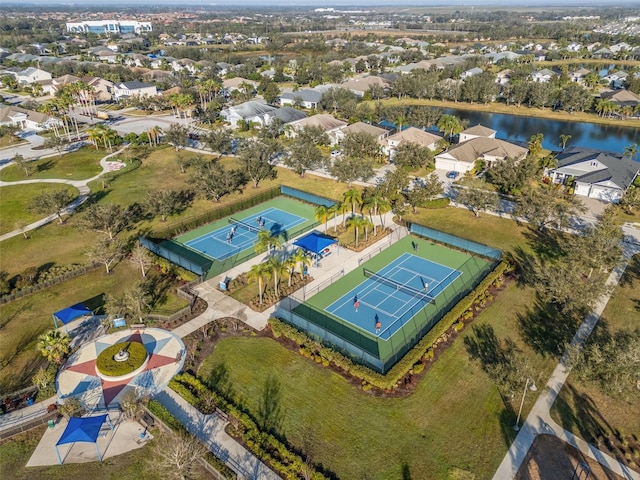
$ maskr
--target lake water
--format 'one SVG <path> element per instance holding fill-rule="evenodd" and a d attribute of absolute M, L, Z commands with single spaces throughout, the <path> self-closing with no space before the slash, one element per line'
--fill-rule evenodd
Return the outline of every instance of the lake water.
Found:
<path fill-rule="evenodd" d="M 587 123 L 562 121 L 503 114 L 497 114 L 457 109 L 444 109 L 445 113 L 453 115 L 467 122 L 467 126 L 473 126 L 479 124 L 497 131 L 496 137 L 501 139 L 528 143 L 531 136 L 541 132 L 544 136 L 543 147 L 552 150 L 561 150 L 560 135 L 572 135 L 566 146 L 578 146 L 606 151 L 621 153 L 631 144 L 640 144 L 640 120 L 638 120 L 638 128 L 628 127 L 620 127 Z"/>

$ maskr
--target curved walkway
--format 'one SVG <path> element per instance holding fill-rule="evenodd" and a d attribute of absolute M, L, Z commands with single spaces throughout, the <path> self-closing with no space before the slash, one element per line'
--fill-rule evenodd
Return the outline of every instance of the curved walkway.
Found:
<path fill-rule="evenodd" d="M 10 182 L 0 181 L 0 187 L 25 184 L 48 183 L 59 183 L 69 185 L 77 188 L 79 192 L 79 196 L 62 211 L 62 214 L 71 214 L 75 209 L 89 198 L 90 191 L 88 184 L 105 174 L 115 170 L 109 162 L 110 158 L 123 152 L 127 147 L 121 149 L 104 157 L 100 160 L 100 164 L 102 171 L 98 174 L 88 179 L 80 180 L 56 179 L 33 179 L 16 181 Z M 51 222 L 59 217 L 54 214 L 27 225 L 24 229 L 17 229 L 0 236 L 1 241 L 23 234 L 25 232 L 33 230 Z M 11 164 L 11 162 L 4 165 L 0 166 L 0 170 Z"/>

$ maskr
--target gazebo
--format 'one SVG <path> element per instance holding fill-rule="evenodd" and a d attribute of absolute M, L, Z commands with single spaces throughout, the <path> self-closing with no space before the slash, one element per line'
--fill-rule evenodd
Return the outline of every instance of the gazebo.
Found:
<path fill-rule="evenodd" d="M 82 303 L 78 303 L 54 313 L 53 318 L 55 328 L 58 328 L 58 321 L 65 325 L 66 330 L 66 325 L 77 318 L 89 315 L 93 315 L 93 312 L 89 309 Z"/>
<path fill-rule="evenodd" d="M 326 256 L 329 252 L 329 247 L 332 245 L 338 243 L 336 239 L 315 231 L 314 231 L 295 241 L 293 245 L 297 246 L 315 255 L 316 260 L 316 264 L 321 257 Z"/>
<path fill-rule="evenodd" d="M 59 451 L 58 446 L 65 444 L 80 442 L 88 442 L 95 443 L 98 460 L 102 461 L 97 442 L 102 426 L 106 422 L 113 432 L 113 425 L 108 414 L 104 414 L 99 416 L 78 418 L 79 417 L 71 417 L 61 437 L 55 446 L 59 462 L 62 466 L 63 461 Z"/>

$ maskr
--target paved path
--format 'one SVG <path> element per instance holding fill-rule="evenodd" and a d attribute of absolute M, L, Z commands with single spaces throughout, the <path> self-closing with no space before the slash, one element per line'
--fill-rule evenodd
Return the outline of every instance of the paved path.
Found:
<path fill-rule="evenodd" d="M 185 426 L 190 433 L 198 438 L 219 458 L 243 478 L 261 480 L 279 479 L 280 477 L 261 462 L 251 453 L 225 432 L 225 428 L 228 422 L 221 419 L 216 415 L 204 415 L 186 401 L 171 389 L 166 389 L 155 396 L 156 400 L 160 401 L 165 408 Z"/>
<path fill-rule="evenodd" d="M 554 370 L 542 393 L 541 393 L 492 479 L 497 480 L 510 480 L 515 477 L 536 436 L 540 434 L 549 434 L 554 435 L 575 447 L 584 454 L 595 460 L 613 472 L 627 479 L 640 480 L 640 473 L 631 470 L 617 460 L 559 426 L 551 417 L 550 411 L 571 370 L 566 363 L 566 352 Z M 591 334 L 610 298 L 610 294 L 602 297 L 593 310 L 585 318 L 572 340 L 571 345 L 581 347 Z M 624 259 L 621 265 L 614 269 L 607 280 L 607 285 L 613 289 L 618 283 L 631 257 L 640 252 L 640 248 L 636 245 L 625 244 Z"/>
<path fill-rule="evenodd" d="M 49 183 L 59 183 L 69 185 L 77 188 L 79 192 L 79 196 L 62 211 L 63 216 L 71 213 L 89 198 L 90 191 L 88 184 L 106 173 L 113 171 L 112 165 L 108 161 L 113 157 L 122 153 L 127 148 L 125 147 L 100 159 L 101 172 L 93 177 L 82 180 L 56 179 L 32 179 L 9 182 L 0 181 L 0 187 L 26 184 Z M 28 232 L 58 219 L 58 216 L 54 214 L 34 222 L 26 226 L 22 229 L 17 229 L 7 233 L 0 235 L 0 241 L 2 241 Z M 10 164 L 0 166 L 0 170 Z"/>

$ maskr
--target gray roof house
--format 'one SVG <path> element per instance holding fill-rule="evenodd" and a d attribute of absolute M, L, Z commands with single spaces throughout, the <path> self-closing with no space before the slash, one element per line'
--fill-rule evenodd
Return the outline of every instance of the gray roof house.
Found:
<path fill-rule="evenodd" d="M 526 157 L 528 149 L 503 140 L 487 137 L 476 137 L 458 144 L 435 156 L 435 163 L 436 169 L 455 171 L 464 173 L 473 169 L 474 165 L 477 160 L 482 160 L 490 166 L 494 162 L 503 160 L 508 157 L 519 159 Z"/>
<path fill-rule="evenodd" d="M 322 97 L 322 92 L 312 89 L 304 89 L 293 92 L 282 93 L 279 98 L 279 102 L 281 106 L 290 105 L 294 105 L 298 103 L 303 107 L 309 109 L 316 109 Z"/>
<path fill-rule="evenodd" d="M 232 127 L 236 127 L 239 120 L 264 124 L 265 115 L 270 114 L 278 108 L 257 100 L 252 100 L 235 106 L 231 106 L 220 111 L 220 115 L 224 120 L 230 123 Z"/>
<path fill-rule="evenodd" d="M 268 116 L 272 118 L 277 118 L 281 120 L 283 124 L 288 124 L 292 122 L 298 121 L 302 119 L 307 117 L 306 113 L 297 109 L 288 106 L 279 108 L 272 113 L 269 113 Z"/>
<path fill-rule="evenodd" d="M 575 178 L 574 194 L 603 201 L 617 203 L 637 176 L 640 167 L 640 163 L 620 154 L 579 147 L 571 147 L 561 152 L 557 157 L 557 166 L 546 173 L 552 178 L 554 183 L 563 184 L 570 178 Z"/>

